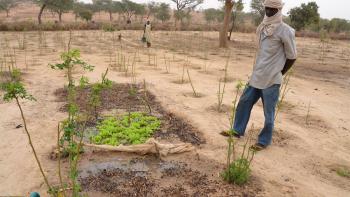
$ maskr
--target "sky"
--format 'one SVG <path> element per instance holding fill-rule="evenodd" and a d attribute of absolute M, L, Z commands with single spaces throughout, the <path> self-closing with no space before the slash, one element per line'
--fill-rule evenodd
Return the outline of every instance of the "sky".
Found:
<path fill-rule="evenodd" d="M 326 19 L 337 18 L 343 18 L 349 20 L 350 20 L 350 0 L 284 0 L 282 1 L 286 4 L 285 5 L 283 12 L 286 15 L 291 8 L 302 5 L 301 4 L 301 3 L 305 3 L 313 1 L 316 1 L 319 7 L 319 12 L 322 18 L 328 18 Z M 222 6 L 222 3 L 217 0 L 204 0 L 204 4 L 203 4 L 199 7 L 205 9 L 210 8 L 218 8 Z M 140 3 L 147 3 L 151 1 L 160 2 L 164 2 L 172 4 L 170 0 L 132 0 L 132 1 Z M 243 0 L 243 1 L 245 5 L 245 11 L 250 11 L 250 0 Z M 81 1 L 87 2 L 91 2 L 91 0 L 83 0 Z"/>

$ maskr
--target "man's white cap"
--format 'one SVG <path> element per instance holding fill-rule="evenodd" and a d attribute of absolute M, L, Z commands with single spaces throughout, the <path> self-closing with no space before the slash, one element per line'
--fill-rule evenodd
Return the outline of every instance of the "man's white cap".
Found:
<path fill-rule="evenodd" d="M 281 9 L 283 8 L 284 4 L 282 1 L 283 0 L 264 0 L 266 1 L 262 4 L 266 7 Z"/>

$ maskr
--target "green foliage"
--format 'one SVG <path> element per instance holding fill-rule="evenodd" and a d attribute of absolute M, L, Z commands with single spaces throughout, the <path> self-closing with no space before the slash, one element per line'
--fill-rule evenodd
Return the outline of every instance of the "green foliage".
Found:
<path fill-rule="evenodd" d="M 193 10 L 198 6 L 203 3 L 203 0 L 170 0 L 176 4 L 177 11 L 178 10 L 182 10 L 187 9 Z"/>
<path fill-rule="evenodd" d="M 83 76 L 82 76 L 79 81 L 79 86 L 82 88 L 88 87 L 87 86 L 89 83 L 89 79 L 87 77 Z"/>
<path fill-rule="evenodd" d="M 174 12 L 174 16 L 176 20 L 180 20 L 182 23 L 184 18 L 185 19 L 190 20 L 191 18 L 191 11 L 192 11 L 198 6 L 203 3 L 203 0 L 170 0 L 176 4 L 176 11 Z"/>
<path fill-rule="evenodd" d="M 112 32 L 116 31 L 116 28 L 111 24 L 106 24 L 102 26 L 102 29 L 106 32 Z"/>
<path fill-rule="evenodd" d="M 291 24 L 295 29 L 299 31 L 309 25 L 314 24 L 318 24 L 320 20 L 320 16 L 318 12 L 318 8 L 319 8 L 316 2 L 309 2 L 308 4 L 302 3 L 300 7 L 296 7 L 290 10 L 289 13 L 288 12 L 290 18 Z"/>
<path fill-rule="evenodd" d="M 63 63 L 57 64 L 49 64 L 49 66 L 53 69 L 57 69 L 61 70 L 71 68 L 75 65 L 80 65 L 82 66 L 84 70 L 92 71 L 94 67 L 88 64 L 80 59 L 81 55 L 79 50 L 77 49 L 73 49 L 67 52 L 63 52 L 61 55 L 61 60 L 63 60 Z"/>
<path fill-rule="evenodd" d="M 243 0 L 237 0 L 239 1 L 235 2 L 233 9 L 233 12 L 239 12 L 243 11 L 244 7 L 244 5 Z"/>
<path fill-rule="evenodd" d="M 239 185 L 242 185 L 248 182 L 250 175 L 251 171 L 250 166 L 250 164 L 248 160 L 244 158 L 241 158 L 234 161 L 234 162 L 230 164 L 229 168 L 224 171 L 221 175 L 226 182 L 227 180 L 227 182 Z"/>
<path fill-rule="evenodd" d="M 231 29 L 233 30 L 237 25 L 238 20 L 239 21 L 243 23 L 244 21 L 243 22 L 243 17 L 242 12 L 244 8 L 243 0 L 239 0 L 235 2 L 233 7 L 231 21 L 232 21 L 232 25 Z"/>
<path fill-rule="evenodd" d="M 233 123 L 235 116 L 237 100 L 238 100 L 238 95 L 241 90 L 245 86 L 243 82 L 239 81 L 236 86 L 236 95 L 234 99 L 232 109 L 232 113 L 230 119 L 230 130 L 228 131 L 229 135 L 228 141 L 227 158 L 227 167 L 225 171 L 221 175 L 225 181 L 239 185 L 246 184 L 249 179 L 251 170 L 250 166 L 256 152 L 247 148 L 248 143 L 250 142 L 251 136 L 249 136 L 245 144 L 241 156 L 235 160 L 235 142 L 233 136 L 235 134 L 237 134 L 237 132 L 233 130 Z M 233 162 L 230 162 L 232 158 Z"/>
<path fill-rule="evenodd" d="M 5 83 L 1 85 L 1 87 L 4 91 L 5 93 L 3 97 L 3 100 L 7 102 L 9 102 L 13 100 L 14 99 L 18 99 L 18 98 L 35 101 L 35 99 L 32 95 L 28 94 L 22 83 L 17 81 L 13 81 L 11 82 Z"/>
<path fill-rule="evenodd" d="M 93 12 L 93 10 L 86 4 L 79 2 L 78 3 L 74 3 L 73 8 L 73 12 L 77 18 L 78 17 L 79 17 L 84 20 L 87 21 L 87 22 L 92 20 Z"/>
<path fill-rule="evenodd" d="M 68 51 L 61 54 L 61 59 L 64 63 L 54 64 L 55 65 L 49 64 L 52 69 L 67 70 L 68 86 L 68 93 L 67 97 L 68 103 L 68 117 L 62 124 L 63 134 L 60 139 L 60 144 L 69 155 L 69 159 L 70 169 L 69 173 L 72 184 L 73 196 L 79 196 L 80 186 L 77 180 L 78 173 L 77 169 L 77 165 L 80 153 L 81 153 L 82 141 L 86 124 L 87 118 L 85 118 L 85 123 L 82 124 L 80 118 L 81 114 L 76 103 L 76 88 L 73 80 L 73 76 L 72 72 L 74 66 L 79 65 L 85 70 L 92 71 L 94 67 L 88 64 L 80 59 L 80 51 L 76 49 L 73 49 Z M 81 77 L 80 82 L 79 80 L 80 87 L 84 87 L 88 85 L 88 79 L 85 77 Z M 80 141 L 78 144 L 75 140 L 80 137 Z M 87 112 L 86 116 L 89 117 L 91 113 Z"/>
<path fill-rule="evenodd" d="M 91 137 L 91 141 L 96 144 L 106 144 L 116 146 L 122 144 L 126 145 L 133 144 L 141 144 L 147 141 L 147 139 L 151 137 L 153 133 L 159 129 L 161 124 L 160 120 L 157 118 L 152 116 L 148 116 L 142 113 L 135 112 L 133 113 L 127 114 L 123 116 L 115 118 L 116 117 L 110 117 L 101 122 L 97 127 L 99 131 L 99 134 Z"/>
<path fill-rule="evenodd" d="M 19 69 L 13 69 L 11 72 L 11 79 L 14 81 L 20 81 L 21 77 L 21 73 Z"/>
<path fill-rule="evenodd" d="M 159 7 L 155 13 L 155 17 L 163 22 L 170 20 L 171 16 L 170 14 L 171 10 L 169 4 L 163 3 L 162 2 L 159 6 Z"/>
<path fill-rule="evenodd" d="M 3 100 L 7 102 L 9 102 L 13 100 L 14 99 L 23 99 L 35 101 L 35 99 L 32 95 L 28 94 L 23 84 L 20 82 L 21 74 L 20 70 L 16 69 L 14 69 L 10 71 L 10 79 L 9 79 L 5 82 L 0 84 L 0 89 L 1 89 L 5 92 L 3 96 Z"/>
<path fill-rule="evenodd" d="M 339 176 L 343 177 L 350 178 L 350 170 L 348 169 L 342 168 L 340 168 L 336 170 L 336 172 Z"/>
<path fill-rule="evenodd" d="M 18 2 L 17 0 L 0 0 L 0 11 L 6 11 L 7 15 L 8 17 L 9 15 L 9 13 L 10 9 L 16 6 Z"/>
<path fill-rule="evenodd" d="M 72 0 L 53 0 L 55 1 L 51 1 L 47 4 L 47 8 L 59 14 L 62 13 L 67 12 L 73 8 L 73 5 L 74 1 Z"/>
<path fill-rule="evenodd" d="M 101 101 L 100 96 L 102 90 L 107 89 L 112 87 L 112 81 L 111 81 L 108 79 L 106 77 L 108 73 L 108 68 L 104 74 L 102 74 L 102 78 L 101 83 L 96 83 L 92 85 L 92 89 L 91 94 L 89 98 L 89 104 L 91 108 L 92 108 L 94 112 L 95 118 L 97 120 L 99 115 L 98 112 L 97 108 L 101 105 Z"/>
<path fill-rule="evenodd" d="M 309 25 L 308 27 L 312 30 L 315 31 L 319 31 L 324 30 L 328 32 L 336 32 L 334 33 L 349 32 L 350 30 L 350 21 L 346 20 L 347 19 L 334 18 L 330 20 L 328 19 L 320 19 L 319 23 Z"/>
<path fill-rule="evenodd" d="M 134 15 L 144 15 L 146 11 L 145 9 L 145 5 L 136 3 L 132 1 L 128 0 L 123 0 L 120 2 L 121 8 L 121 13 L 123 13 L 126 17 L 128 23 L 131 23 L 131 17 Z"/>
<path fill-rule="evenodd" d="M 252 11 L 255 24 L 255 25 L 259 25 L 262 21 L 265 15 L 265 8 L 263 4 L 264 2 L 264 0 L 252 0 L 250 6 Z"/>
<path fill-rule="evenodd" d="M 223 19 L 224 14 L 223 10 L 219 9 L 210 8 L 205 10 L 204 11 L 204 15 L 205 19 L 208 23 L 217 22 L 221 22 Z"/>

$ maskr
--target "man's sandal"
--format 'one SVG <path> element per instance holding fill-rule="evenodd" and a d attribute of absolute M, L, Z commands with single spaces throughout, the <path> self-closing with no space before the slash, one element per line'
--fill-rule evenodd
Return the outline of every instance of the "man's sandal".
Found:
<path fill-rule="evenodd" d="M 231 131 L 223 131 L 219 134 L 225 137 L 230 137 L 230 132 L 233 132 Z M 242 137 L 240 135 L 236 133 L 232 133 L 232 137 L 238 138 Z"/>
<path fill-rule="evenodd" d="M 259 143 L 255 143 L 257 144 L 251 146 L 250 149 L 254 151 L 261 151 L 267 148 L 268 147 L 264 145 Z"/>

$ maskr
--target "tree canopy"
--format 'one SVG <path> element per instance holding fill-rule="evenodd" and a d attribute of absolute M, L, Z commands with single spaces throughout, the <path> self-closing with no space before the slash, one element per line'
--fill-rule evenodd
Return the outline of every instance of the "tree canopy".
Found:
<path fill-rule="evenodd" d="M 291 24 L 295 29 L 299 31 L 299 30 L 303 29 L 307 26 L 313 24 L 318 24 L 320 19 L 320 16 L 318 12 L 318 8 L 319 8 L 316 2 L 309 2 L 308 4 L 302 3 L 300 7 L 296 7 L 290 10 L 289 13 Z"/>
<path fill-rule="evenodd" d="M 264 0 L 252 0 L 250 5 L 252 12 L 254 20 L 255 25 L 259 25 L 262 21 L 265 15 L 265 8 L 263 4 L 264 2 Z"/>
<path fill-rule="evenodd" d="M 17 0 L 0 0 L 0 11 L 6 11 L 7 18 L 8 16 L 9 18 L 9 15 L 10 9 L 16 6 L 18 2 Z"/>

